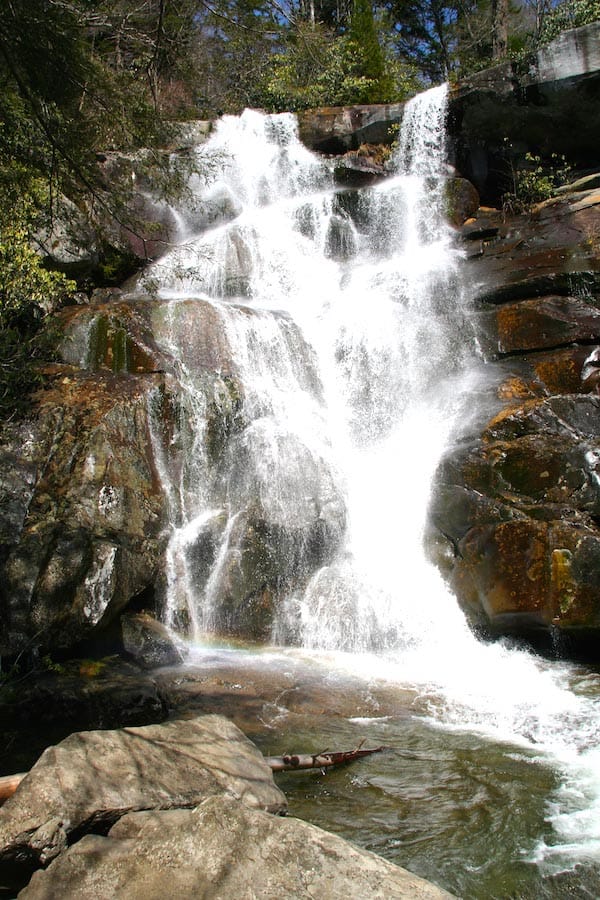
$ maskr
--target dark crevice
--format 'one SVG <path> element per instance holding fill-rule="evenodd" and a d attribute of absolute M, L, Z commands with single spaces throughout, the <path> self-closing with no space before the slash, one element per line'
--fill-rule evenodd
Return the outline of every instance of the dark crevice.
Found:
<path fill-rule="evenodd" d="M 596 347 L 600 345 L 600 333 L 597 338 L 582 339 L 560 343 L 542 348 L 498 352 L 493 355 L 492 360 L 502 361 L 513 358 L 521 358 L 525 359 L 531 355 L 536 356 L 565 349 L 576 349 L 579 347 Z"/>

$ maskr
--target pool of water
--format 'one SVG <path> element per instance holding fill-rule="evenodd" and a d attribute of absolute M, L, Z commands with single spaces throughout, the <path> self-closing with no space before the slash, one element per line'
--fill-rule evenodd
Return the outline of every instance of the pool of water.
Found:
<path fill-rule="evenodd" d="M 211 695 L 210 685 L 219 684 L 223 695 L 213 705 L 237 719 L 266 755 L 353 749 L 363 740 L 368 747 L 384 746 L 385 750 L 338 769 L 277 774 L 276 779 L 289 799 L 290 813 L 318 825 L 371 850 L 463 898 L 527 898 L 600 897 L 600 855 L 594 838 L 595 794 L 588 775 L 578 780 L 543 746 L 507 741 L 431 717 L 431 693 L 379 677 L 351 674 L 351 660 L 336 671 L 331 658 L 310 657 L 291 651 L 278 653 L 236 651 L 223 654 L 210 652 L 199 669 L 203 693 Z M 557 665 L 562 675 L 569 671 L 576 691 L 595 694 L 598 690 L 597 672 L 589 667 Z M 254 700 L 259 699 L 248 717 L 248 685 Z"/>

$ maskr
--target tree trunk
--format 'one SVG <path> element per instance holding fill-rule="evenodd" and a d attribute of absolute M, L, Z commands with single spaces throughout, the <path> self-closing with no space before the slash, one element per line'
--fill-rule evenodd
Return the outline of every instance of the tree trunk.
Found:
<path fill-rule="evenodd" d="M 506 57 L 507 53 L 508 35 L 508 0 L 492 0 L 492 58 L 495 60 L 500 60 Z"/>

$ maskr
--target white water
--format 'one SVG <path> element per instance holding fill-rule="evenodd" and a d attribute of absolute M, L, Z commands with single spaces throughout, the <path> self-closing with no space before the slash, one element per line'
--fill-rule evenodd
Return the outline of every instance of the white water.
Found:
<path fill-rule="evenodd" d="M 184 603 L 198 637 L 216 625 L 221 603 L 241 570 L 245 524 L 252 508 L 285 534 L 318 523 L 333 538 L 328 558 L 289 586 L 272 631 L 276 643 L 298 638 L 308 653 L 332 653 L 336 666 L 416 688 L 424 711 L 441 728 L 474 730 L 495 740 L 531 750 L 560 773 L 562 785 L 547 811 L 554 828 L 553 840 L 527 849 L 542 866 L 561 868 L 588 859 L 600 861 L 600 723 L 597 684 L 581 683 L 575 666 L 555 665 L 501 645 L 483 646 L 470 633 L 456 603 L 423 553 L 422 542 L 431 478 L 445 446 L 469 409 L 469 397 L 478 377 L 471 332 L 462 305 L 460 259 L 440 215 L 445 88 L 438 88 L 417 99 L 408 109 L 400 141 L 397 176 L 355 198 L 334 193 L 328 168 L 298 143 L 292 116 L 265 117 L 255 112 L 223 119 L 205 153 L 223 160 L 222 173 L 204 197 L 215 226 L 187 239 L 154 269 L 160 296 L 170 300 L 173 324 L 186 297 L 211 306 L 243 392 L 244 427 L 232 436 L 217 478 L 202 448 L 208 410 L 188 350 L 181 354 L 181 377 L 192 438 L 186 463 L 177 478 L 163 459 L 163 479 L 170 490 L 174 525 L 169 550 L 169 614 L 173 623 Z M 214 545 L 208 573 L 200 579 L 195 548 L 210 538 Z M 184 336 L 167 323 L 167 348 L 175 355 Z M 355 202 L 351 220 L 346 201 Z"/>

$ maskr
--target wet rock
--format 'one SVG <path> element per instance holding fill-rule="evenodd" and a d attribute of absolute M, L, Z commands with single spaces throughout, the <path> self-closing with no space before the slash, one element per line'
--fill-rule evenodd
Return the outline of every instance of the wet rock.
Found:
<path fill-rule="evenodd" d="M 39 398 L 36 442 L 29 467 L 22 470 L 23 484 L 12 483 L 7 499 L 20 523 L 17 532 L 7 536 L 0 559 L 0 610 L 4 625 L 0 652 L 12 656 L 25 646 L 69 647 L 108 625 L 125 607 L 130 599 L 154 582 L 162 547 L 163 499 L 154 464 L 148 429 L 148 407 L 161 394 L 162 376 L 155 375 L 144 378 L 97 373 L 93 374 L 65 369 Z M 28 504 L 19 506 L 19 497 Z"/>
<path fill-rule="evenodd" d="M 357 251 L 358 247 L 358 242 L 356 233 L 349 216 L 341 214 L 331 216 L 326 239 L 326 247 L 325 252 L 327 257 L 340 261 L 344 261 L 353 257 Z"/>
<path fill-rule="evenodd" d="M 121 616 L 120 621 L 123 648 L 142 668 L 147 669 L 180 664 L 185 659 L 185 652 L 184 645 L 176 640 L 162 624 L 146 613 L 126 613 Z"/>
<path fill-rule="evenodd" d="M 48 744 L 60 741 L 73 731 L 143 725 L 163 721 L 168 716 L 168 704 L 154 678 L 132 663 L 113 655 L 102 658 L 84 658 L 54 662 L 50 656 L 40 659 L 37 673 L 31 673 L 16 686 L 9 679 L 0 692 L 0 718 L 3 724 L 4 744 L 0 749 L 0 766 L 2 771 L 23 771 L 31 767 Z"/>
<path fill-rule="evenodd" d="M 385 151 L 384 146 L 363 144 L 357 150 L 346 153 L 335 161 L 334 170 L 334 177 L 336 182 L 347 187 L 363 187 L 376 183 L 389 175 L 393 167 L 390 157 L 390 151 Z"/>
<path fill-rule="evenodd" d="M 85 308 L 70 308 L 63 311 L 57 320 L 64 331 L 64 337 L 60 349 L 61 355 L 65 362 L 93 371 L 105 369 L 117 373 L 151 373 L 173 371 L 173 360 L 158 344 L 153 332 L 151 316 L 147 301 L 125 300 L 121 292 L 115 289 L 96 290 L 91 301 Z"/>
<path fill-rule="evenodd" d="M 292 818 L 278 818 L 237 803 L 229 797 L 213 797 L 204 801 L 197 809 L 132 813 L 121 820 L 106 837 L 88 836 L 62 855 L 47 872 L 36 874 L 28 887 L 19 895 L 26 900 L 64 897 L 95 898 L 132 897 L 159 898 L 168 893 L 183 897 L 200 896 L 214 900 L 258 896 L 267 899 L 315 896 L 337 900 L 344 898 L 423 898 L 442 898 L 451 896 L 417 876 L 314 826 Z"/>
<path fill-rule="evenodd" d="M 430 512 L 432 528 L 430 547 L 472 622 L 484 632 L 529 637 L 549 649 L 560 647 L 562 652 L 598 656 L 594 646 L 600 631 L 600 598 L 592 571 L 600 529 L 600 421 L 597 391 L 600 383 L 599 254 L 594 236 L 600 224 L 600 207 L 594 191 L 564 192 L 560 199 L 541 204 L 528 216 L 507 216 L 485 209 L 463 231 L 469 246 L 477 240 L 480 250 L 465 263 L 474 287 L 473 306 L 479 342 L 488 360 L 487 375 L 497 397 L 479 433 L 471 434 L 442 461 L 437 474 Z"/>
<path fill-rule="evenodd" d="M 168 503 L 161 469 L 167 469 L 176 482 L 185 466 L 195 467 L 200 453 L 206 459 L 207 478 L 214 478 L 229 442 L 244 424 L 240 416 L 242 399 L 237 381 L 230 375 L 234 366 L 218 312 L 207 302 L 151 303 L 146 299 L 127 299 L 115 291 L 94 296 L 88 305 L 66 309 L 58 316 L 64 335 L 61 350 L 65 363 L 47 367 L 48 387 L 39 396 L 33 422 L 4 429 L 1 456 L 0 490 L 4 501 L 0 513 L 0 611 L 4 625 L 0 646 L 3 655 L 14 656 L 26 647 L 43 652 L 68 649 L 88 639 L 100 639 L 133 598 L 145 591 L 155 592 L 163 580 L 163 556 L 168 533 L 164 531 Z M 193 386 L 180 383 L 178 364 L 171 355 L 172 341 L 180 345 L 183 370 L 196 372 Z"/>
<path fill-rule="evenodd" d="M 479 195 L 473 184 L 466 179 L 459 177 L 446 178 L 445 185 L 445 199 L 446 215 L 450 223 L 456 227 L 462 226 L 468 219 L 476 214 L 479 208 Z"/>
<path fill-rule="evenodd" d="M 439 483 L 431 507 L 432 524 L 451 542 L 453 557 L 443 563 L 461 603 L 476 626 L 496 634 L 534 635 L 556 631 L 587 641 L 600 627 L 600 596 L 593 571 L 600 534 L 600 424 L 598 397 L 577 395 L 528 400 L 508 407 L 486 425 L 479 443 L 453 452 L 438 471 Z"/>
<path fill-rule="evenodd" d="M 218 716 L 205 717 L 113 731 L 84 732 L 73 734 L 56 746 L 47 749 L 0 811 L 0 871 L 3 883 L 22 884 L 31 870 L 46 865 L 62 851 L 67 844 L 87 833 L 104 833 L 122 817 L 133 810 L 193 808 L 208 797 L 225 794 L 235 799 L 235 803 L 279 813 L 286 810 L 286 800 L 274 783 L 271 771 L 256 748 L 233 724 Z"/>
<path fill-rule="evenodd" d="M 479 213 L 476 221 L 465 227 L 470 249 L 473 243 L 471 236 L 475 228 L 494 229 L 496 233 L 481 240 L 478 254 L 471 253 L 467 266 L 467 276 L 474 287 L 475 298 L 479 304 L 499 305 L 546 296 L 576 297 L 585 301 L 587 297 L 593 297 L 600 287 L 600 266 L 596 233 L 600 208 L 600 197 L 588 194 L 581 203 L 575 195 L 571 194 L 542 205 L 529 215 L 511 216 L 486 212 Z"/>
<path fill-rule="evenodd" d="M 299 133 L 300 139 L 311 149 L 326 153 L 341 153 L 359 148 L 362 143 L 392 143 L 397 133 L 397 127 L 402 118 L 404 103 L 369 105 L 349 107 L 327 107 L 298 113 Z"/>
<path fill-rule="evenodd" d="M 490 346 L 496 346 L 498 353 L 505 354 L 563 346 L 582 341 L 587 343 L 600 340 L 600 312 L 594 303 L 584 298 L 555 295 L 546 296 L 503 305 L 490 316 L 490 331 L 489 338 Z"/>

